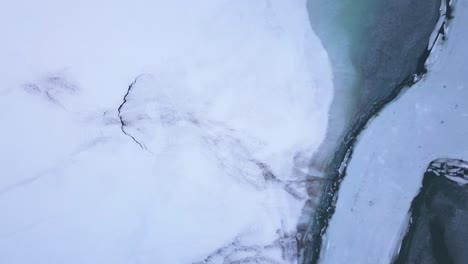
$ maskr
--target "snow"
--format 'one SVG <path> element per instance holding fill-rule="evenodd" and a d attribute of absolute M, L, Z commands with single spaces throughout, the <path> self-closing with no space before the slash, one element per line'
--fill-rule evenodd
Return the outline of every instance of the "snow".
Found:
<path fill-rule="evenodd" d="M 386 107 L 370 124 L 362 133 L 356 146 L 340 190 L 335 213 L 328 228 L 320 261 L 321 264 L 334 263 L 390 263 L 392 257 L 397 252 L 408 221 L 408 212 L 411 202 L 421 187 L 423 175 L 430 162 L 439 158 L 468 159 L 468 150 L 464 145 L 468 131 L 468 106 L 466 102 L 468 91 L 466 84 L 466 72 L 468 65 L 463 55 L 466 51 L 466 33 L 463 28 L 468 22 L 468 6 L 466 2 L 461 1 L 456 4 L 455 18 L 451 24 L 447 42 L 443 43 L 444 47 L 430 56 L 437 56 L 437 60 L 430 60 L 429 73 L 418 83 L 402 94 L 397 100 Z"/>
<path fill-rule="evenodd" d="M 328 110 L 332 95 L 332 75 L 326 52 L 309 25 L 305 0 L 246 1 L 183 0 L 169 1 L 90 1 L 70 2 L 53 0 L 39 1 L 22 0 L 0 5 L 0 33 L 4 40 L 0 45 L 1 66 L 0 110 L 0 171 L 0 263 L 227 263 L 240 260 L 261 263 L 296 263 L 295 227 L 308 194 L 301 184 L 305 176 L 293 172 L 304 169 L 307 164 L 298 164 L 296 160 L 308 160 L 323 140 L 326 131 Z"/>

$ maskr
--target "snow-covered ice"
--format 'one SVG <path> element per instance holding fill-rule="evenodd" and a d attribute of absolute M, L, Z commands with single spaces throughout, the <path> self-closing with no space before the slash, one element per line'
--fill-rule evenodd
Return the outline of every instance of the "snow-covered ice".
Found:
<path fill-rule="evenodd" d="M 296 225 L 307 195 L 303 182 L 307 176 L 306 164 L 323 139 L 326 131 L 328 107 L 332 98 L 332 75 L 327 55 L 319 40 L 310 27 L 304 0 L 236 1 L 229 0 L 175 1 L 38 1 L 21 0 L 0 4 L 0 32 L 3 40 L 1 44 L 0 128 L 0 263 L 29 263 L 229 263 L 233 261 L 264 263 L 296 263 Z"/>

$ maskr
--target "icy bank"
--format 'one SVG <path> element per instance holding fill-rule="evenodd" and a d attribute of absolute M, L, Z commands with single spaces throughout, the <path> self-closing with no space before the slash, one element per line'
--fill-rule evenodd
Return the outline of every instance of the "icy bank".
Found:
<path fill-rule="evenodd" d="M 437 50 L 443 49 L 431 56 L 428 74 L 419 82 L 408 90 L 396 101 L 385 108 L 363 133 L 355 149 L 339 194 L 335 213 L 330 224 L 323 247 L 323 256 L 320 263 L 389 263 L 398 248 L 407 223 L 408 212 L 411 202 L 421 187 L 422 177 L 428 164 L 433 160 L 441 157 L 466 160 L 468 156 L 466 144 L 468 109 L 466 102 L 468 95 L 466 84 L 467 63 L 464 55 L 466 51 L 466 30 L 468 7 L 466 2 L 460 1 L 455 4 L 455 18 L 450 25 L 450 32 L 444 46 L 437 46 Z"/>
<path fill-rule="evenodd" d="M 440 1 L 400 1 L 383 1 L 375 3 L 373 19 L 363 19 L 361 24 L 364 28 L 363 46 L 357 51 L 353 61 L 357 62 L 356 73 L 357 87 L 350 83 L 345 89 L 358 88 L 354 90 L 358 93 L 356 102 L 346 104 L 346 108 L 352 104 L 351 119 L 341 116 L 348 111 L 332 111 L 330 119 L 338 122 L 330 122 L 329 131 L 318 156 L 320 160 L 314 160 L 312 167 L 317 169 L 318 173 L 323 174 L 327 179 L 323 193 L 319 202 L 319 208 L 309 226 L 304 241 L 304 251 L 303 255 L 305 263 L 317 263 L 322 245 L 322 237 L 326 230 L 330 217 L 334 214 L 336 196 L 340 187 L 340 183 L 346 173 L 346 166 L 351 156 L 356 138 L 365 127 L 370 119 L 380 111 L 384 106 L 395 98 L 404 87 L 414 84 L 418 77 L 425 73 L 425 63 L 432 48 L 430 40 L 439 16 Z M 336 95 L 331 109 L 342 106 L 337 104 L 347 99 L 338 100 Z M 340 131 L 345 127 L 344 134 Z M 329 147 L 337 143 L 336 147 Z"/>
<path fill-rule="evenodd" d="M 0 151 L 0 212 L 0 263 L 166 263 L 237 263 L 243 261 L 261 263 L 296 263 L 296 224 L 307 196 L 306 185 L 309 176 L 306 163 L 324 138 L 327 125 L 327 114 L 332 95 L 332 75 L 326 52 L 311 29 L 303 0 L 247 1 L 134 1 L 130 4 L 122 1 L 19 1 L 4 4 L 0 10 L 0 33 L 5 40 L 0 44 L 1 110 Z"/>

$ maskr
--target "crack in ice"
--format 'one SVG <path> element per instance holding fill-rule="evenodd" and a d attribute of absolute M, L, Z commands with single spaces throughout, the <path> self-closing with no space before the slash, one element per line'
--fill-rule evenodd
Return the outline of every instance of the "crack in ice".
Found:
<path fill-rule="evenodd" d="M 118 108 L 118 115 L 120 122 L 121 126 L 120 127 L 122 132 L 129 137 L 136 143 L 140 146 L 141 149 L 148 151 L 148 150 L 145 145 L 140 142 L 132 135 L 125 130 L 125 126 L 127 125 L 124 120 L 121 112 L 123 107 L 127 102 L 127 97 L 130 93 L 130 92 L 138 80 L 142 75 L 138 75 L 134 80 L 128 87 L 128 88 L 123 98 L 122 102 Z"/>

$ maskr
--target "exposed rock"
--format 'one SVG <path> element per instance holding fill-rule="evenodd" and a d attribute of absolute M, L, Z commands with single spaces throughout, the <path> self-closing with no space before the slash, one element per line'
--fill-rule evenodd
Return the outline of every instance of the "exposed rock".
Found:
<path fill-rule="evenodd" d="M 465 227 L 468 222 L 468 187 L 466 183 L 468 176 L 468 163 L 461 160 L 443 159 L 439 159 L 430 163 L 423 180 L 423 185 L 420 192 L 414 199 L 410 210 L 411 216 L 409 226 L 398 255 L 392 263 L 397 264 L 460 264 L 465 263 L 468 258 L 468 251 L 465 250 L 465 244 L 468 239 L 468 228 Z"/>

